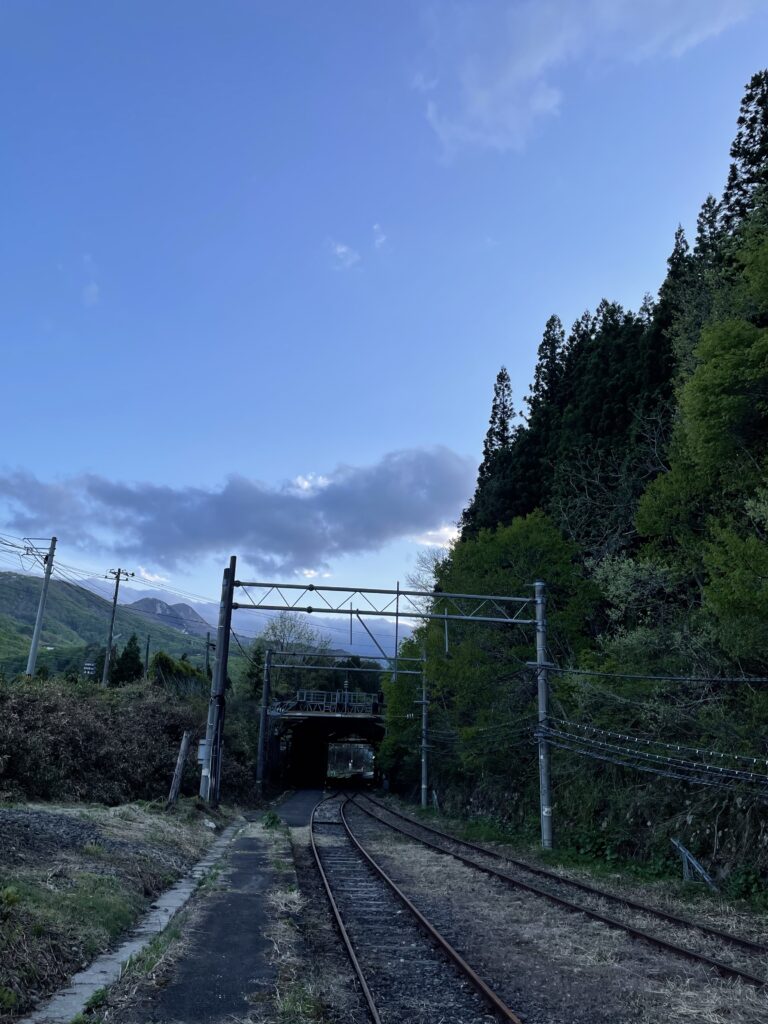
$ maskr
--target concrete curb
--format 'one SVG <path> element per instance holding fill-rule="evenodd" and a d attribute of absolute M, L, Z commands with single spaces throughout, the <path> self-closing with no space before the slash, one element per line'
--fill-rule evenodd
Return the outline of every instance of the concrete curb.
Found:
<path fill-rule="evenodd" d="M 119 980 L 129 959 L 142 951 L 168 924 L 194 893 L 204 875 L 222 857 L 230 843 L 246 822 L 241 820 L 229 825 L 214 842 L 205 857 L 198 862 L 188 874 L 159 896 L 126 940 L 115 950 L 101 955 L 82 971 L 73 976 L 68 987 L 60 990 L 41 1004 L 29 1015 L 19 1019 L 18 1024 L 68 1024 L 78 1013 L 82 1013 L 87 1002 L 95 992 Z"/>

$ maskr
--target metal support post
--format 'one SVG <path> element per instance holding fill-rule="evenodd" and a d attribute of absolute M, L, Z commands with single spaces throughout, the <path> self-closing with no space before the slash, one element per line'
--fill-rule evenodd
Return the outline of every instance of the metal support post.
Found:
<path fill-rule="evenodd" d="M 220 603 L 216 647 L 216 655 L 212 680 L 200 785 L 200 797 L 207 802 L 215 802 L 218 788 L 217 780 L 220 776 L 220 751 L 223 723 L 228 654 L 235 575 L 236 557 L 231 555 L 229 567 L 224 570 Z"/>
<path fill-rule="evenodd" d="M 45 570 L 40 599 L 25 674 L 29 677 L 35 676 L 36 662 L 42 628 L 45 607 L 51 574 L 53 566 L 54 554 L 57 541 L 57 537 L 52 537 L 48 553 L 44 560 Z"/>
<path fill-rule="evenodd" d="M 427 692 L 426 673 L 422 671 L 422 698 L 420 702 L 422 706 L 421 727 L 421 808 L 427 808 L 428 804 L 428 707 Z"/>
<path fill-rule="evenodd" d="M 266 769 L 268 718 L 268 708 L 270 699 L 271 683 L 271 668 L 272 650 L 266 650 L 263 676 L 263 682 L 262 701 L 260 711 L 256 782 L 258 795 L 263 796 Z"/>
<path fill-rule="evenodd" d="M 534 583 L 535 591 L 536 643 L 536 665 L 538 689 L 538 724 L 539 728 L 538 745 L 540 797 L 541 841 L 543 849 L 552 849 L 552 810 L 551 785 L 550 747 L 544 731 L 548 727 L 549 709 L 549 692 L 547 650 L 546 586 L 541 580 Z"/>

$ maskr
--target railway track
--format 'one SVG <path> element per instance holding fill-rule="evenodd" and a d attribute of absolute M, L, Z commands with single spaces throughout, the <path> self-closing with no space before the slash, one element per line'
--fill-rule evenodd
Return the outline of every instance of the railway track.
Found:
<path fill-rule="evenodd" d="M 355 795 L 351 800 L 357 809 L 387 828 L 516 888 L 541 897 L 569 911 L 583 914 L 612 928 L 621 929 L 636 939 L 714 971 L 720 975 L 768 991 L 768 979 L 765 975 L 768 952 L 768 945 L 687 919 L 527 863 L 457 837 L 417 821 L 366 795 Z M 622 918 L 607 910 L 619 907 Z"/>
<path fill-rule="evenodd" d="M 311 848 L 340 934 L 351 960 L 374 1024 L 439 1024 L 450 1020 L 451 1024 L 489 1024 L 500 1021 L 522 1024 L 519 1017 L 502 1001 L 408 899 L 371 856 L 352 831 L 344 812 L 350 798 L 338 795 L 321 801 L 312 812 L 310 835 Z"/>

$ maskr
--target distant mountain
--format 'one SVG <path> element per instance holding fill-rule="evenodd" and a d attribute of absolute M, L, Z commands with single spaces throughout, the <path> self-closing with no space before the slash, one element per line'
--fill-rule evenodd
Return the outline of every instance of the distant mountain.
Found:
<path fill-rule="evenodd" d="M 39 666 L 46 665 L 53 671 L 62 671 L 72 667 L 81 667 L 84 660 L 92 658 L 105 643 L 111 609 L 110 602 L 86 589 L 54 578 L 50 582 L 38 662 Z M 142 648 L 150 635 L 150 653 L 162 649 L 176 658 L 186 653 L 193 664 L 202 665 L 204 656 L 204 634 L 210 626 L 187 605 L 176 605 L 171 613 L 179 620 L 150 615 L 142 609 L 118 605 L 115 623 L 115 643 L 121 649 L 132 633 L 136 633 Z M 41 578 L 9 572 L 0 572 L 0 669 L 12 673 L 24 671 L 38 606 L 42 583 Z M 187 632 L 180 628 L 182 615 Z"/>
<path fill-rule="evenodd" d="M 148 586 L 145 590 L 134 583 L 120 587 L 120 607 L 132 608 L 160 623 L 167 623 L 186 630 L 191 635 L 203 636 L 210 629 L 214 640 L 220 607 L 214 602 L 196 601 L 192 604 L 171 605 L 165 600 L 169 593 Z M 353 624 L 353 643 L 349 643 L 349 619 L 342 615 L 333 615 L 316 612 L 307 617 L 307 622 L 336 648 L 365 657 L 380 657 L 380 649 L 356 620 Z M 244 646 L 262 632 L 276 613 L 251 609 L 242 597 L 238 597 L 244 607 L 233 611 L 232 626 Z M 388 656 L 394 653 L 396 632 L 394 620 L 381 617 L 367 620 L 367 626 Z M 153 602 L 158 602 L 191 622 L 165 618 L 151 607 Z M 104 581 L 86 581 L 84 586 L 96 593 L 104 594 Z M 400 641 L 410 635 L 411 627 L 401 619 L 398 632 Z M 193 623 L 199 620 L 205 624 L 198 632 Z"/>
<path fill-rule="evenodd" d="M 123 608 L 136 611 L 163 624 L 179 630 L 184 633 L 199 636 L 203 636 L 212 631 L 212 626 L 193 608 L 189 604 L 179 603 L 171 605 L 164 601 L 154 597 L 146 597 L 122 606 Z"/>

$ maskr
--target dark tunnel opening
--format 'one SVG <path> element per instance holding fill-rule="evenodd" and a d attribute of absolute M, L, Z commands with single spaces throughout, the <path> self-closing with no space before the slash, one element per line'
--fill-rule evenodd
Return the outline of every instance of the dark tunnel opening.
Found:
<path fill-rule="evenodd" d="M 274 752 L 280 760 L 277 773 L 284 783 L 296 788 L 322 788 L 327 784 L 343 784 L 374 781 L 379 746 L 384 734 L 384 727 L 380 721 L 358 719 L 354 721 L 313 717 L 284 724 L 279 739 L 279 749 Z M 346 769 L 343 763 L 346 752 Z"/>

